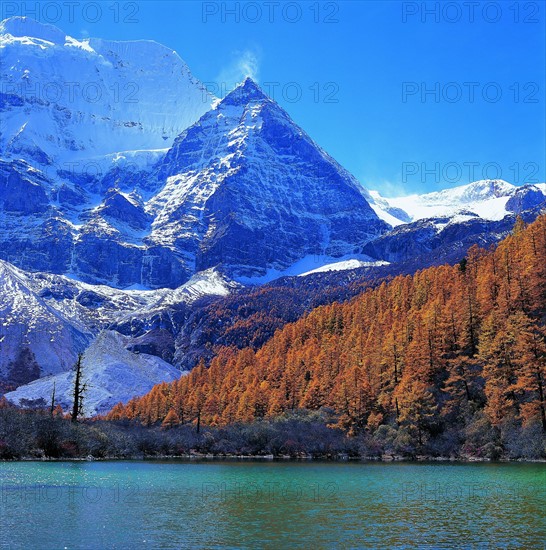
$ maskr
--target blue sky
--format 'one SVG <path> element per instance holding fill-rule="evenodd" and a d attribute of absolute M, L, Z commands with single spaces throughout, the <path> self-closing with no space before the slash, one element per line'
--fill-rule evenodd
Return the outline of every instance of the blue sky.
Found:
<path fill-rule="evenodd" d="M 248 74 L 254 77 L 318 143 L 368 187 L 378 189 L 387 195 L 428 191 L 487 177 L 501 177 L 516 184 L 546 180 L 545 96 L 546 8 L 545 2 L 481 2 L 472 8 L 469 2 L 376 2 L 372 1 L 308 2 L 272 2 L 157 2 L 102 2 L 100 15 L 91 2 L 80 2 L 70 14 L 65 8 L 58 22 L 56 13 L 38 13 L 38 20 L 53 22 L 75 37 L 88 35 L 116 39 L 152 38 L 175 49 L 189 66 L 194 75 L 220 93 Z"/>

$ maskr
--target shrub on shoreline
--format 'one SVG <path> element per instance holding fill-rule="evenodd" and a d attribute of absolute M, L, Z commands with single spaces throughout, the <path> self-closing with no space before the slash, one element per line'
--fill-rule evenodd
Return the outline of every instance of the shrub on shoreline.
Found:
<path fill-rule="evenodd" d="M 381 425 L 373 434 L 367 431 L 350 435 L 335 425 L 336 418 L 332 411 L 294 411 L 270 420 L 262 420 L 219 427 L 202 426 L 198 433 L 194 424 L 183 424 L 170 427 L 159 424 L 147 427 L 135 421 L 109 421 L 93 419 L 75 423 L 59 415 L 52 416 L 45 410 L 24 410 L 9 406 L 0 408 L 0 460 L 39 459 L 77 459 L 91 457 L 97 459 L 128 459 L 173 456 L 263 456 L 301 458 L 353 458 L 380 459 L 385 456 L 411 459 L 421 456 L 432 458 L 516 459 L 533 460 L 546 458 L 546 444 L 539 426 L 522 428 L 511 426 L 502 431 L 492 430 L 485 431 L 479 418 L 474 429 L 466 428 L 467 436 L 456 430 L 430 440 L 418 449 L 403 428 Z"/>

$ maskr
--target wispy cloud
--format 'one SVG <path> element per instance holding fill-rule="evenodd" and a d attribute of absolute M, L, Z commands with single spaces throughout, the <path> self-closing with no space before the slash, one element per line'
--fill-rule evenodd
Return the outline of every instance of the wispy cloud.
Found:
<path fill-rule="evenodd" d="M 216 79 L 218 86 L 220 95 L 224 95 L 233 89 L 247 77 L 251 77 L 255 81 L 259 81 L 260 57 L 260 52 L 256 49 L 247 49 L 243 51 L 234 51 L 232 54 L 232 61 L 225 67 L 221 71 Z"/>
<path fill-rule="evenodd" d="M 375 182 L 368 187 L 378 191 L 382 196 L 391 198 L 396 197 L 406 196 L 417 192 L 413 187 L 408 185 L 409 184 L 404 184 L 399 181 L 394 182 L 386 180 L 380 180 Z"/>

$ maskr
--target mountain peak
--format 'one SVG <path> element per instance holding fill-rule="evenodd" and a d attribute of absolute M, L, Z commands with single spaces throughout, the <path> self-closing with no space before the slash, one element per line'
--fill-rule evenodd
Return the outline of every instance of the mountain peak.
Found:
<path fill-rule="evenodd" d="M 258 101 L 268 99 L 267 95 L 263 92 L 257 83 L 250 77 L 246 77 L 244 81 L 228 94 L 225 97 L 222 101 L 222 104 L 227 105 L 240 105 L 249 103 L 251 101 Z"/>
<path fill-rule="evenodd" d="M 501 179 L 486 179 L 472 182 L 467 187 L 467 191 L 475 194 L 477 193 L 481 195 L 498 197 L 513 193 L 516 187 L 513 185 Z"/>
<path fill-rule="evenodd" d="M 3 20 L 0 24 L 0 34 L 9 34 L 15 37 L 28 37 L 43 40 L 57 44 L 65 44 L 66 35 L 62 30 L 50 24 L 46 24 L 25 16 L 15 16 Z"/>

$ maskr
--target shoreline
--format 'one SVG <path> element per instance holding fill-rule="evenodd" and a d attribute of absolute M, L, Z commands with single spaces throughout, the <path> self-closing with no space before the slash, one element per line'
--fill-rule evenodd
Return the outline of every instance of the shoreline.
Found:
<path fill-rule="evenodd" d="M 193 453 L 184 455 L 147 455 L 127 457 L 64 457 L 60 458 L 50 457 L 27 457 L 15 459 L 0 459 L 0 463 L 30 462 L 133 462 L 160 461 L 164 460 L 186 462 L 211 461 L 225 461 L 290 462 L 327 462 L 332 463 L 337 462 L 354 463 L 358 462 L 365 463 L 423 463 L 456 464 L 489 463 L 493 464 L 506 463 L 522 463 L 535 464 L 546 463 L 546 458 L 532 459 L 516 459 L 504 458 L 494 459 L 479 457 L 436 457 L 420 455 L 413 457 L 408 457 L 397 455 L 386 455 L 379 457 L 321 456 L 323 457 L 303 456 L 298 457 L 278 455 L 216 455 Z"/>

